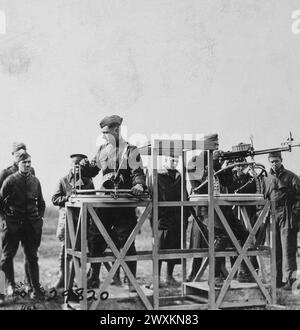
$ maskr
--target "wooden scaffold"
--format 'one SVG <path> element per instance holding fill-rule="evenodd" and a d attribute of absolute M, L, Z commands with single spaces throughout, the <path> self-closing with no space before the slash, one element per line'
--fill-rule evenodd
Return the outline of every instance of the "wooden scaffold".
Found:
<path fill-rule="evenodd" d="M 147 197 L 140 199 L 130 196 L 124 196 L 120 193 L 119 197 L 107 195 L 73 195 L 66 205 L 67 211 L 66 234 L 66 256 L 72 257 L 70 270 L 66 266 L 65 289 L 72 289 L 75 280 L 82 289 L 83 298 L 80 302 L 80 309 L 94 309 L 101 308 L 101 295 L 106 292 L 114 275 L 118 268 L 122 267 L 126 275 L 136 290 L 137 295 L 142 302 L 144 307 L 149 310 L 168 309 L 181 309 L 192 310 L 271 305 L 276 303 L 276 296 L 275 279 L 276 275 L 275 262 L 275 227 L 273 215 L 270 219 L 270 243 L 268 247 L 255 240 L 256 233 L 264 224 L 269 213 L 274 214 L 272 203 L 264 199 L 262 195 L 254 194 L 214 195 L 213 153 L 218 147 L 218 135 L 209 135 L 196 140 L 171 140 L 155 139 L 149 146 L 140 149 L 141 155 L 150 155 L 151 163 L 149 170 L 152 180 L 152 198 Z M 123 248 L 119 251 L 97 215 L 96 208 L 109 207 L 146 207 Z M 181 201 L 158 201 L 158 157 L 171 155 L 182 157 L 182 188 Z M 191 249 L 187 247 L 183 216 L 184 207 L 196 207 L 199 206 L 208 206 L 208 248 Z M 181 207 L 181 249 L 163 250 L 158 249 L 159 232 L 158 227 L 158 207 Z M 186 165 L 187 151 L 205 150 L 208 154 L 208 194 L 187 196 L 186 192 Z M 159 260 L 174 259 L 182 259 L 182 290 L 179 296 L 160 297 L 159 284 Z M 87 278 L 87 264 L 113 262 L 112 266 L 96 294 L 97 300 L 88 301 Z M 237 205 L 241 210 L 240 214 L 247 226 L 249 234 L 245 244 L 241 247 L 220 207 L 223 205 Z M 153 269 L 153 292 L 146 294 L 127 266 L 126 261 L 140 261 L 147 260 L 152 261 Z M 87 240 L 87 227 L 88 217 L 93 220 L 112 253 L 105 253 L 100 257 L 90 257 L 88 253 Z M 139 251 L 134 255 L 126 256 L 127 252 L 151 212 L 153 219 L 153 245 L 151 251 Z M 215 290 L 215 257 L 236 257 L 234 264 L 227 277 L 221 289 Z M 235 248 L 223 251 L 215 251 L 214 213 L 217 213 Z M 268 257 L 270 261 L 270 284 L 266 285 L 257 274 L 250 261 L 248 256 Z M 233 278 L 242 260 L 246 263 L 256 282 L 255 284 L 234 287 Z M 194 282 L 186 282 L 186 260 L 190 258 L 203 258 L 204 260 Z M 245 206 L 249 205 L 261 205 L 261 210 L 257 220 L 252 228 Z M 204 271 L 209 266 L 208 281 L 202 279 Z M 75 209 L 79 210 L 79 217 L 74 218 L 73 214 Z"/>

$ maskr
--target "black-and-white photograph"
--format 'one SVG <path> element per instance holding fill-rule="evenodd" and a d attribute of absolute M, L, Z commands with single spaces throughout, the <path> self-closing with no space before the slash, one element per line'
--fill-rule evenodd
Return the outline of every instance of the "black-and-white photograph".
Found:
<path fill-rule="evenodd" d="M 97 310 L 97 325 L 133 327 L 137 325 L 200 325 L 201 310 L 300 310 L 300 235 L 300 92 L 300 0 L 0 0 L 0 138 L 1 142 L 0 177 L 0 311 L 15 310 Z"/>

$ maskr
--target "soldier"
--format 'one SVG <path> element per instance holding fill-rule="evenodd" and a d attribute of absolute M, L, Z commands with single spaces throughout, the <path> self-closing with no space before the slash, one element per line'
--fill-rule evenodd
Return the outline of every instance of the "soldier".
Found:
<path fill-rule="evenodd" d="M 203 152 L 197 156 L 193 156 L 193 157 L 188 164 L 188 172 L 190 184 L 192 189 L 198 187 L 203 180 L 207 174 L 204 169 L 207 164 L 207 152 Z M 206 248 L 208 247 L 205 241 L 207 234 L 207 232 L 205 237 L 202 236 L 203 232 L 201 233 L 200 229 L 196 222 L 193 218 L 191 227 L 190 240 L 189 248 Z M 202 264 L 202 258 L 193 258 L 189 275 L 188 276 L 187 281 L 190 282 L 194 280 Z M 203 211 L 205 211 L 200 207 L 196 207 L 196 214 L 200 221 L 204 221 Z M 204 216 L 207 216 L 206 212 Z"/>
<path fill-rule="evenodd" d="M 16 163 L 17 155 L 17 154 L 19 150 L 23 150 L 27 151 L 26 145 L 22 142 L 15 142 L 13 143 L 12 154 L 15 159 L 13 164 L 0 172 L 0 190 L 1 188 L 3 183 L 6 178 L 12 174 L 16 173 L 18 171 L 18 167 Z M 35 172 L 33 167 L 30 168 L 30 173 L 35 176 Z"/>
<path fill-rule="evenodd" d="M 100 170 L 102 170 L 103 178 L 102 186 L 107 189 L 113 188 L 116 186 L 121 189 L 131 189 L 133 195 L 141 195 L 146 188 L 142 162 L 138 149 L 124 140 L 121 135 L 121 130 L 122 118 L 113 114 L 113 116 L 105 117 L 100 123 L 101 129 L 105 143 L 101 145 L 96 155 L 89 166 L 91 176 L 97 175 Z M 132 231 L 136 225 L 137 221 L 135 210 L 132 206 L 127 208 L 105 208 L 97 210 L 99 217 L 113 239 L 118 249 L 123 247 Z M 95 228 L 93 237 L 90 237 L 90 252 L 92 256 L 99 256 L 106 250 L 106 244 L 101 234 Z M 99 274 L 100 270 L 100 264 L 93 263 L 91 273 L 88 284 L 92 287 L 98 285 Z M 136 261 L 126 262 L 134 276 L 136 275 Z M 135 245 L 132 243 L 127 254 L 132 255 L 136 253 Z M 135 289 L 129 282 L 129 289 L 132 293 Z"/>
<path fill-rule="evenodd" d="M 233 232 L 242 245 L 244 244 L 248 236 L 248 233 L 246 229 L 236 217 L 232 211 L 231 207 L 223 206 L 221 208 L 227 221 Z M 220 250 L 224 250 L 227 246 L 231 245 L 230 239 L 218 216 L 215 211 L 215 247 L 216 251 Z M 203 154 L 203 162 L 197 162 L 197 156 L 194 160 L 196 174 L 190 173 L 190 180 L 195 181 L 190 183 L 192 186 L 199 185 L 206 181 L 208 173 L 207 168 L 207 155 Z M 218 193 L 228 193 L 228 187 L 232 180 L 232 173 L 225 171 L 215 177 L 214 188 L 219 190 Z M 215 263 L 215 286 L 222 286 L 226 274 L 225 265 L 225 258 L 217 257 Z M 237 277 L 238 281 L 243 282 L 253 282 L 253 278 L 250 273 L 244 261 L 242 261 Z M 222 162 L 219 161 L 222 151 L 217 150 L 214 154 L 213 168 L 215 172 L 219 171 L 222 167 Z M 208 225 L 208 209 L 205 205 L 199 208 L 200 217 L 203 219 L 204 224 Z M 207 194 L 208 188 L 207 183 L 194 192 L 200 194 Z M 189 279 L 196 274 L 196 269 L 192 268 L 192 272 Z M 205 165 L 202 170 L 197 167 L 198 163 Z M 201 263 L 201 258 L 196 266 L 200 267 Z M 196 247 L 203 247 L 201 246 L 193 246 Z"/>
<path fill-rule="evenodd" d="M 227 166 L 237 164 L 232 169 L 232 175 L 228 176 L 228 182 L 227 186 L 228 190 L 228 193 L 251 194 L 258 193 L 256 183 L 254 177 L 247 172 L 245 172 L 247 165 L 241 163 L 246 163 L 247 161 L 245 157 L 241 157 L 227 162 Z M 257 219 L 257 208 L 254 204 L 254 206 L 246 206 L 247 214 L 248 214 L 251 226 L 252 227 L 254 226 Z M 256 257 L 249 257 L 256 271 L 260 270 L 259 269 L 259 265 Z M 233 211 L 235 216 L 238 217 L 238 210 L 236 206 Z M 232 257 L 231 261 L 232 266 L 236 258 Z M 256 237 L 260 236 L 257 233 Z"/>
<path fill-rule="evenodd" d="M 0 190 L 2 186 L 5 179 L 12 174 L 16 173 L 18 171 L 18 167 L 16 163 L 17 155 L 18 151 L 21 150 L 27 150 L 26 145 L 22 142 L 14 142 L 12 148 L 12 154 L 14 158 L 14 161 L 12 165 L 6 168 L 0 172 Z M 24 265 L 25 273 L 25 284 L 29 286 L 27 286 L 27 290 L 30 291 L 32 290 L 32 286 L 30 282 L 30 278 L 29 274 L 28 265 L 26 258 L 25 259 Z M 31 166 L 30 171 L 32 175 L 35 175 L 35 171 L 33 167 L 32 168 Z"/>
<path fill-rule="evenodd" d="M 64 280 L 65 258 L 65 232 L 66 212 L 65 203 L 68 201 L 73 189 L 79 189 L 80 186 L 82 190 L 83 189 L 94 189 L 94 185 L 92 179 L 85 176 L 84 169 L 81 170 L 81 179 L 79 176 L 79 168 L 75 166 L 79 164 L 81 160 L 87 158 L 87 156 L 82 154 L 73 154 L 70 156 L 71 160 L 71 168 L 68 174 L 59 180 L 58 186 L 52 198 L 52 202 L 55 206 L 59 206 L 59 217 L 56 235 L 61 243 L 61 248 L 59 256 L 59 264 L 60 266 L 58 279 L 54 285 L 54 287 L 58 289 L 64 287 Z M 74 209 L 74 213 L 76 212 L 78 213 L 78 209 Z M 74 176 L 75 176 L 76 181 L 74 183 Z M 74 215 L 78 218 L 78 214 Z"/>
<path fill-rule="evenodd" d="M 5 180 L 2 186 L 0 194 L 0 210 L 3 218 L 2 247 L 3 253 L 1 263 L 1 268 L 4 272 L 8 283 L 8 293 L 16 294 L 16 288 L 13 267 L 13 259 L 18 249 L 20 240 L 24 250 L 25 257 L 28 262 L 29 275 L 33 290 L 31 297 L 35 299 L 41 298 L 44 296 L 39 283 L 38 249 L 40 245 L 42 232 L 43 220 L 45 205 L 39 180 L 30 173 L 31 163 L 31 156 L 25 151 L 21 149 L 16 156 L 16 163 L 19 171 L 11 175 Z"/>
<path fill-rule="evenodd" d="M 158 219 L 159 239 L 158 248 L 159 250 L 170 249 L 181 249 L 181 207 L 159 207 L 158 214 Z M 171 157 L 166 158 L 164 165 L 165 169 L 158 172 L 158 201 L 181 201 L 181 176 L 177 169 L 178 161 L 178 157 L 169 156 Z M 179 259 L 170 259 L 166 260 L 167 264 L 167 270 L 166 285 L 171 286 L 176 286 L 180 284 L 173 277 L 174 266 L 182 261 Z M 184 226 L 186 229 L 189 213 L 187 208 L 184 208 Z M 159 275 L 161 271 L 162 259 L 159 262 Z"/>
<path fill-rule="evenodd" d="M 277 288 L 281 287 L 286 290 L 291 290 L 293 283 L 295 280 L 295 273 L 297 270 L 296 253 L 297 255 L 297 236 L 300 217 L 300 180 L 298 176 L 292 172 L 284 168 L 282 164 L 282 157 L 281 152 L 273 152 L 268 155 L 269 164 L 271 168 L 268 177 L 265 178 L 265 182 L 264 193 L 267 198 L 275 202 L 276 239 L 276 284 Z M 283 275 L 285 275 L 286 283 L 283 283 Z"/>

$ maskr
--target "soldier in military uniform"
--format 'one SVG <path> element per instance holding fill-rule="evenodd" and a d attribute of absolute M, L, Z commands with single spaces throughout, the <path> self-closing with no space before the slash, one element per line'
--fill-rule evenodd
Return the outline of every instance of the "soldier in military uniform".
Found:
<path fill-rule="evenodd" d="M 26 145 L 22 142 L 15 142 L 13 143 L 12 154 L 14 158 L 14 163 L 10 166 L 4 169 L 0 172 L 0 190 L 1 188 L 3 183 L 6 178 L 12 174 L 16 173 L 18 171 L 18 167 L 16 163 L 17 155 L 17 154 L 19 150 L 23 150 L 27 151 Z M 33 167 L 30 168 L 30 173 L 33 175 L 35 175 L 35 171 Z"/>
<path fill-rule="evenodd" d="M 100 122 L 100 126 L 105 143 L 101 145 L 96 155 L 89 165 L 89 176 L 96 176 L 102 169 L 103 178 L 103 182 L 102 186 L 107 189 L 113 188 L 117 185 L 119 189 L 131 189 L 132 194 L 137 195 L 141 195 L 146 187 L 145 184 L 145 177 L 141 158 L 137 147 L 126 142 L 121 135 L 121 130 L 122 118 L 118 116 L 114 115 L 105 118 Z M 135 210 L 132 206 L 124 208 L 104 208 L 98 210 L 98 214 L 103 224 L 113 239 L 118 249 L 123 247 L 132 231 L 136 225 L 137 221 Z M 89 249 L 92 256 L 99 256 L 106 250 L 106 242 L 95 227 L 94 235 L 89 235 L 90 239 Z M 100 264 L 92 264 L 92 269 L 88 283 L 91 288 L 98 284 L 100 268 Z M 135 277 L 136 274 L 136 261 L 126 262 Z M 136 253 L 135 245 L 133 242 L 126 254 L 131 255 Z M 129 290 L 134 291 L 133 286 L 129 282 Z"/>
<path fill-rule="evenodd" d="M 2 186 L 6 178 L 15 173 L 18 172 L 18 167 L 16 161 L 18 157 L 18 152 L 21 150 L 27 150 L 25 143 L 21 142 L 14 142 L 12 146 L 12 156 L 14 157 L 14 161 L 13 164 L 8 167 L 4 169 L 0 172 L 0 190 Z M 24 262 L 25 276 L 25 284 L 29 286 L 26 288 L 30 291 L 32 290 L 32 286 L 30 282 L 30 275 L 29 277 L 28 263 L 26 259 L 26 257 Z M 30 173 L 35 176 L 35 171 L 33 167 L 30 167 Z"/>
<path fill-rule="evenodd" d="M 181 249 L 181 207 L 159 207 L 158 212 L 158 219 L 159 239 L 158 246 L 159 250 L 170 249 Z M 178 157 L 171 156 L 166 159 L 164 169 L 158 172 L 158 201 L 181 201 L 181 176 L 176 168 L 178 164 Z M 173 272 L 175 265 L 181 263 L 181 259 L 171 259 L 167 260 L 159 260 L 159 275 L 161 271 L 162 261 L 167 261 L 167 270 L 166 285 L 171 286 L 176 286 L 180 284 L 173 278 Z M 183 214 L 184 227 L 186 230 L 189 211 L 184 207 L 184 216 Z"/>
<path fill-rule="evenodd" d="M 281 152 L 272 152 L 267 156 L 271 167 L 268 177 L 265 178 L 264 195 L 270 200 L 275 202 L 276 245 L 276 284 L 277 288 L 282 288 L 286 290 L 291 290 L 293 284 L 296 279 L 297 263 L 297 236 L 299 228 L 300 218 L 300 180 L 298 176 L 292 172 L 284 168 L 282 164 L 282 157 Z M 283 282 L 283 276 L 285 276 L 286 282 Z"/>
<path fill-rule="evenodd" d="M 19 171 L 11 175 L 5 180 L 2 186 L 0 194 L 0 211 L 3 218 L 2 245 L 3 253 L 1 263 L 1 270 L 4 271 L 9 286 L 7 291 L 14 294 L 16 290 L 13 267 L 13 259 L 18 249 L 20 241 L 23 247 L 26 260 L 27 260 L 30 279 L 33 289 L 31 296 L 33 298 L 39 298 L 43 296 L 40 286 L 39 279 L 38 250 L 41 240 L 43 220 L 45 205 L 39 180 L 30 173 L 31 163 L 31 156 L 24 150 L 18 152 L 16 159 L 16 163 Z"/>
<path fill-rule="evenodd" d="M 75 166 L 79 164 L 81 160 L 87 158 L 87 156 L 82 154 L 72 154 L 70 157 L 72 161 L 70 170 L 68 174 L 60 179 L 56 190 L 52 198 L 52 202 L 55 206 L 59 206 L 59 217 L 56 235 L 61 243 L 61 248 L 59 256 L 59 263 L 60 267 L 59 272 L 59 277 L 54 287 L 58 289 L 64 287 L 64 280 L 65 258 L 65 232 L 66 212 L 65 203 L 68 201 L 73 189 L 94 189 L 94 185 L 92 179 L 86 176 L 85 177 L 84 168 L 81 169 L 81 177 L 79 177 L 79 167 Z M 74 218 L 78 218 L 78 209 L 74 208 Z M 75 176 L 76 182 L 73 181 Z"/>
<path fill-rule="evenodd" d="M 206 181 L 208 173 L 207 168 L 208 162 L 206 151 L 200 160 L 201 156 L 195 156 L 192 160 L 193 166 L 189 165 L 190 172 L 189 175 L 192 187 L 199 187 L 199 188 L 193 191 L 198 194 L 208 194 L 208 185 L 199 186 Z M 230 207 L 226 206 L 221 206 L 221 209 L 227 221 L 233 232 L 242 245 L 244 244 L 248 236 L 248 233 L 246 229 L 237 218 Z M 214 218 L 215 232 L 215 249 L 220 251 L 224 250 L 227 246 L 232 245 L 231 241 L 216 212 L 215 213 Z M 215 191 L 219 187 L 218 193 L 228 193 L 228 187 L 232 181 L 232 174 L 228 171 L 224 171 L 214 178 L 214 187 Z M 221 257 L 217 257 L 215 263 L 215 286 L 222 286 L 226 274 L 225 263 L 225 258 Z M 242 261 L 240 267 L 237 277 L 238 281 L 243 282 L 253 282 L 253 278 L 250 273 L 244 261 Z M 219 171 L 222 167 L 222 163 L 220 160 L 220 156 L 223 152 L 218 150 L 214 152 L 213 167 L 215 172 Z M 208 225 L 208 206 L 201 206 L 198 210 L 198 216 L 202 219 L 204 224 Z M 189 279 L 191 281 L 201 266 L 202 259 L 196 257 L 195 264 L 193 264 Z M 198 244 L 194 241 L 195 246 L 191 247 L 203 247 L 203 241 L 199 240 Z M 194 223 L 194 230 L 199 231 L 196 225 Z M 191 236 L 194 234 L 192 231 Z"/>

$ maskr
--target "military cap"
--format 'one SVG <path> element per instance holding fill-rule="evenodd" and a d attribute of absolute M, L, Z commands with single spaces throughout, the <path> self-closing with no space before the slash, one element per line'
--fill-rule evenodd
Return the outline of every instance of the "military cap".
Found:
<path fill-rule="evenodd" d="M 268 154 L 268 158 L 273 157 L 278 157 L 282 159 L 282 156 L 281 151 L 273 151 L 275 152 L 271 152 Z"/>
<path fill-rule="evenodd" d="M 18 151 L 22 149 L 25 150 L 26 150 L 26 145 L 22 142 L 14 142 L 12 146 L 12 154 L 13 154 Z"/>
<path fill-rule="evenodd" d="M 18 163 L 21 161 L 23 161 L 29 158 L 30 157 L 32 157 L 23 149 L 21 149 L 16 152 L 15 153 L 15 162 Z"/>
<path fill-rule="evenodd" d="M 70 155 L 70 158 L 75 160 L 76 163 L 78 163 L 83 159 L 88 158 L 86 155 L 82 154 L 74 154 Z"/>
<path fill-rule="evenodd" d="M 102 128 L 106 126 L 117 125 L 121 125 L 123 120 L 123 118 L 117 115 L 110 115 L 112 116 L 107 116 L 103 118 L 100 122 L 100 127 Z"/>

